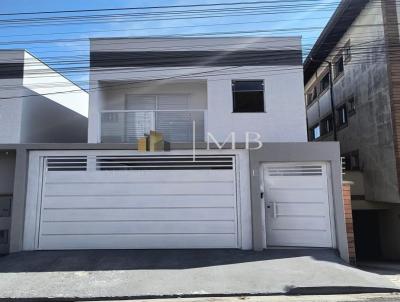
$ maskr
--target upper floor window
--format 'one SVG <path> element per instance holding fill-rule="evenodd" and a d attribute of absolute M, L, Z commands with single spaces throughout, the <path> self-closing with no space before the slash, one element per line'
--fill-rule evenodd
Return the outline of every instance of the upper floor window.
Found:
<path fill-rule="evenodd" d="M 320 131 L 322 136 L 323 135 L 330 133 L 333 129 L 333 122 L 332 115 L 327 116 L 329 117 L 324 118 L 321 122 Z"/>
<path fill-rule="evenodd" d="M 347 62 L 351 60 L 351 50 L 350 39 L 345 45 L 343 49 L 343 53 L 344 61 Z"/>
<path fill-rule="evenodd" d="M 347 118 L 347 108 L 346 104 L 345 104 L 341 106 L 337 109 L 338 117 L 338 126 L 342 126 L 346 125 L 348 121 Z"/>
<path fill-rule="evenodd" d="M 342 75 L 344 71 L 344 67 L 343 56 L 341 55 L 335 62 L 333 67 L 334 71 L 334 77 L 335 79 Z"/>
<path fill-rule="evenodd" d="M 356 110 L 356 102 L 354 96 L 353 96 L 349 98 L 347 102 L 348 102 L 348 114 L 349 116 L 355 114 Z"/>
<path fill-rule="evenodd" d="M 318 124 L 316 125 L 310 129 L 310 139 L 313 141 L 317 139 L 321 136 L 320 127 L 320 125 Z"/>
<path fill-rule="evenodd" d="M 317 88 L 315 85 L 306 95 L 306 104 L 308 105 L 312 103 L 317 97 L 318 96 L 317 93 Z"/>
<path fill-rule="evenodd" d="M 320 85 L 320 92 L 322 92 L 326 90 L 329 86 L 330 83 L 329 74 L 328 72 L 321 80 Z"/>
<path fill-rule="evenodd" d="M 264 112 L 264 84 L 263 80 L 238 80 L 236 81 L 232 81 L 233 105 L 233 112 Z"/>

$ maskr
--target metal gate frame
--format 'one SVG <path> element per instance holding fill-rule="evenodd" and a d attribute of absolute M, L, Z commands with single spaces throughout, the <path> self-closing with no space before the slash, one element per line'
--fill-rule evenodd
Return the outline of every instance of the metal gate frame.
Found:
<path fill-rule="evenodd" d="M 55 151 L 31 151 L 29 157 L 28 182 L 23 241 L 23 250 L 36 250 L 39 245 L 41 203 L 43 191 L 43 185 L 46 176 L 45 169 L 45 158 L 48 156 L 69 156 L 124 155 L 143 155 L 143 153 L 135 150 L 81 150 Z M 251 209 L 250 192 L 250 180 L 248 150 L 198 150 L 198 155 L 232 155 L 234 164 L 233 167 L 234 178 L 236 185 L 236 207 L 237 233 L 238 249 L 252 249 L 252 243 Z M 185 150 L 180 151 L 160 152 L 147 153 L 144 155 L 191 155 L 193 151 Z M 90 165 L 88 161 L 88 169 Z"/>
<path fill-rule="evenodd" d="M 318 164 L 326 166 L 327 186 L 328 190 L 329 216 L 330 220 L 331 234 L 332 248 L 337 248 L 336 232 L 335 219 L 335 215 L 334 202 L 332 188 L 332 183 L 331 168 L 329 162 L 313 161 L 306 162 L 304 161 L 294 162 L 262 162 L 259 168 L 260 178 L 260 187 L 263 187 L 262 192 L 264 192 L 264 175 L 263 170 L 265 165 L 272 164 L 286 164 L 290 163 L 311 164 Z M 268 248 L 267 243 L 267 237 L 266 226 L 267 228 L 266 219 L 266 211 L 264 199 L 260 195 L 260 199 L 262 210 L 262 220 L 263 246 L 264 250 Z"/>

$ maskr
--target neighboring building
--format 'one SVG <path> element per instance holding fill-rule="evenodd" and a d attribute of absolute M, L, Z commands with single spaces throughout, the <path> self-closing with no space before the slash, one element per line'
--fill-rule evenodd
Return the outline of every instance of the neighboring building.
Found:
<path fill-rule="evenodd" d="M 4 144 L 27 143 L 81 143 L 87 141 L 87 128 L 88 94 L 78 86 L 73 83 L 24 50 L 0 50 L 0 139 L 0 143 Z"/>
<path fill-rule="evenodd" d="M 40 61 L 24 50 L 0 50 L 0 144 L 52 143 L 82 143 L 87 141 L 87 127 L 88 93 Z M 13 196 L 14 174 L 16 155 L 14 150 L 6 150 L 0 153 L 0 253 L 2 249 L 2 243 L 7 240 L 6 230 L 9 226 L 10 208 Z"/>
<path fill-rule="evenodd" d="M 380 259 L 400 259 L 400 199 L 399 190 L 400 168 L 400 113 L 399 109 L 400 99 L 400 58 L 399 23 L 400 1 L 392 0 L 375 1 L 359 0 L 355 1 L 343 0 L 309 54 L 304 64 L 305 92 L 309 140 L 314 141 L 331 141 L 336 139 L 340 144 L 345 167 L 345 179 L 353 181 L 352 191 L 355 240 L 358 258 Z M 332 87 L 330 83 L 330 74 L 332 74 Z M 329 62 L 332 67 L 330 73 Z"/>
<path fill-rule="evenodd" d="M 259 250 L 272 247 L 321 247 L 338 249 L 343 259 L 349 260 L 341 186 L 339 143 L 308 143 L 305 117 L 301 42 L 299 37 L 263 38 L 233 38 L 158 38 L 92 39 L 91 44 L 90 100 L 89 111 L 89 144 L 48 146 L 28 145 L 19 157 L 28 158 L 28 164 L 19 163 L 28 171 L 26 183 L 14 182 L 14 188 L 27 188 L 27 192 L 16 191 L 10 238 L 10 251 L 31 250 L 96 249 L 234 248 Z M 170 151 L 138 152 L 137 139 L 152 130 L 159 130 L 170 143 Z M 232 138 L 231 132 L 235 133 L 236 148 L 217 149 L 215 143 L 210 150 L 206 143 L 209 132 L 220 144 Z M 246 132 L 258 132 L 263 145 L 259 150 L 246 150 Z M 25 174 L 22 168 L 15 173 Z"/>

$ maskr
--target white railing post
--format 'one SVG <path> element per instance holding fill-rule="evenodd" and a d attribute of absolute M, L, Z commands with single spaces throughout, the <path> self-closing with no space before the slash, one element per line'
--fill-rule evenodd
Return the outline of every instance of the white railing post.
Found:
<path fill-rule="evenodd" d="M 152 112 L 152 122 L 151 120 L 152 129 L 153 131 L 157 131 L 156 126 L 156 112 L 154 109 Z"/>
<path fill-rule="evenodd" d="M 102 141 L 102 111 L 99 111 L 98 114 L 99 114 L 97 126 L 97 143 L 101 143 Z"/>

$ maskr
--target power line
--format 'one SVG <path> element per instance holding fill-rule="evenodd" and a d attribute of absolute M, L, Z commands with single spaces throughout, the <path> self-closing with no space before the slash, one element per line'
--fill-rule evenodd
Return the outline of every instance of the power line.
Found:
<path fill-rule="evenodd" d="M 286 2 L 295 2 L 298 0 L 270 0 L 266 1 L 255 1 L 233 2 L 216 3 L 198 4 L 176 5 L 157 6 L 137 7 L 108 8 L 96 9 L 65 10 L 53 11 L 39 11 L 31 12 L 9 13 L 1 13 L 0 16 L 28 15 L 47 14 L 72 13 L 85 12 L 113 11 L 117 11 L 122 10 L 122 11 L 131 10 L 157 9 L 174 8 L 202 7 L 213 6 L 221 6 L 249 4 L 272 3 L 278 3 L 280 4 Z M 309 1 L 314 1 L 312 0 L 301 0 L 302 2 Z"/>
<path fill-rule="evenodd" d="M 148 78 L 140 80 L 136 79 L 132 81 L 122 83 L 106 85 L 96 88 L 91 88 L 90 91 L 108 88 L 114 89 L 119 87 L 124 86 L 140 83 L 141 84 L 149 82 L 165 80 L 176 78 L 184 79 L 190 77 L 196 76 L 202 74 L 206 74 L 210 77 L 215 76 L 220 76 L 223 74 L 219 72 L 214 71 L 206 70 L 208 71 L 203 71 L 195 73 L 184 74 L 165 78 L 148 79 Z M 48 94 L 70 93 L 74 92 L 77 90 L 67 91 L 50 93 Z M 235 67 L 228 67 L 217 70 L 219 71 L 230 69 L 236 69 L 241 67 L 233 66 Z M 302 66 L 297 66 L 290 69 L 294 70 L 298 70 L 296 71 L 302 70 Z M 239 74 L 234 72 L 227 73 L 230 75 Z M 0 98 L 1 99 L 12 99 L 16 97 L 9 97 L 7 98 Z M 244 72 L 248 75 L 248 70 Z M 352 62 L 352 64 L 356 64 L 356 62 Z M 132 70 L 128 70 L 128 72 L 132 72 Z M 288 70 L 291 68 L 284 68 Z M 245 67 L 249 68 L 248 66 Z M 365 59 L 364 62 L 365 64 Z M 114 79 L 117 80 L 119 79 Z M 24 97 L 26 96 L 21 96 Z"/>

